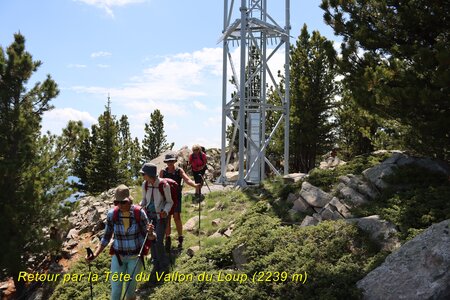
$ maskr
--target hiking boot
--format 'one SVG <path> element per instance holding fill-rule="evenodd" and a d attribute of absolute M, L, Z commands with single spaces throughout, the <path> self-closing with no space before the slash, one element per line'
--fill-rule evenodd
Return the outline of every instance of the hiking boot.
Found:
<path fill-rule="evenodd" d="M 178 249 L 181 250 L 183 246 L 182 247 L 184 238 L 183 236 L 179 236 L 178 239 Z"/>
<path fill-rule="evenodd" d="M 165 250 L 168 254 L 170 252 L 171 248 L 171 238 L 170 236 L 166 236 L 165 245 Z"/>

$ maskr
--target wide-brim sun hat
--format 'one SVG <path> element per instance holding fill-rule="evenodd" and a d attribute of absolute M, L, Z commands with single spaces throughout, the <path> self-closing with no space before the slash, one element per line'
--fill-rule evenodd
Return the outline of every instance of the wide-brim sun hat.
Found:
<path fill-rule="evenodd" d="M 122 184 L 118 186 L 115 191 L 115 196 L 114 201 L 122 201 L 127 199 L 131 201 L 133 200 L 132 196 L 130 195 L 130 191 L 128 187 L 126 185 Z"/>
<path fill-rule="evenodd" d="M 164 161 L 165 163 L 173 161 L 177 161 L 177 158 L 175 153 L 169 153 L 165 155 Z"/>

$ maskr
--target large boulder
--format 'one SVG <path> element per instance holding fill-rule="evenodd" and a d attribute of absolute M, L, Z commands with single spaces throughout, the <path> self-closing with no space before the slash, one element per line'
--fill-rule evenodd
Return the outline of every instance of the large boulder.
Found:
<path fill-rule="evenodd" d="M 383 264 L 371 272 L 364 278 L 357 283 L 358 288 L 363 290 L 364 299 L 450 299 L 450 220 L 446 220 L 430 227 L 424 232 L 405 244 L 397 251 L 388 256 Z"/>
<path fill-rule="evenodd" d="M 369 201 L 366 196 L 363 195 L 356 190 L 342 183 L 340 183 L 337 187 L 337 191 L 343 201 L 350 207 L 357 207 L 363 204 L 365 204 L 369 202 Z"/>
<path fill-rule="evenodd" d="M 421 158 L 410 156 L 400 152 L 396 152 L 389 158 L 384 161 L 380 164 L 368 169 L 364 170 L 363 174 L 367 181 L 368 181 L 379 189 L 381 190 L 387 188 L 388 184 L 383 180 L 383 178 L 394 173 L 399 167 L 407 165 L 413 165 L 421 167 L 433 173 L 439 173 L 450 177 L 450 167 L 446 163 L 435 160 L 428 158 Z"/>
<path fill-rule="evenodd" d="M 379 196 L 379 192 L 375 189 L 367 182 L 362 179 L 361 176 L 356 176 L 352 174 L 347 174 L 347 175 L 339 177 L 339 181 L 349 187 L 363 195 L 369 197 L 370 199 L 374 199 L 378 197 Z"/>
<path fill-rule="evenodd" d="M 370 216 L 356 219 L 347 219 L 348 222 L 356 223 L 356 225 L 364 231 L 368 233 L 373 240 L 378 243 L 380 247 L 384 250 L 388 251 L 392 251 L 400 247 L 400 243 L 397 236 L 398 232 L 395 225 L 385 220 L 380 219 L 379 215 L 374 215 Z"/>
<path fill-rule="evenodd" d="M 303 182 L 302 187 L 300 193 L 300 195 L 310 206 L 323 208 L 321 207 L 323 207 L 330 202 L 333 197 L 319 188 L 314 186 L 307 182 Z"/>

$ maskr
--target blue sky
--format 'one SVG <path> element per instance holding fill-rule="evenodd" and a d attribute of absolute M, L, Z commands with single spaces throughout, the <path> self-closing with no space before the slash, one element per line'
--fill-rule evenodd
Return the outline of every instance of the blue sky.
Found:
<path fill-rule="evenodd" d="M 46 74 L 50 74 L 59 86 L 60 95 L 51 102 L 56 108 L 44 115 L 43 130 L 58 134 L 70 119 L 83 121 L 84 125 L 90 128 L 104 110 L 109 92 L 112 104 L 112 113 L 119 118 L 123 114 L 128 115 L 132 136 L 142 139 L 144 135 L 144 123 L 149 122 L 150 113 L 159 108 L 164 116 L 165 130 L 168 142 L 175 142 L 175 149 L 199 143 L 209 147 L 220 147 L 221 132 L 222 78 L 222 44 L 216 44 L 222 33 L 224 1 L 220 0 L 16 0 L 0 0 L 0 46 L 5 49 L 13 40 L 13 34 L 20 31 L 26 37 L 26 47 L 35 60 L 40 60 L 44 63 L 32 78 L 30 84 L 44 79 Z M 291 44 L 295 43 L 303 24 L 307 23 L 309 31 L 316 30 L 331 40 L 340 40 L 332 34 L 332 29 L 324 24 L 319 0 L 291 0 Z M 280 25 L 284 26 L 284 0 L 267 0 L 269 13 Z"/>

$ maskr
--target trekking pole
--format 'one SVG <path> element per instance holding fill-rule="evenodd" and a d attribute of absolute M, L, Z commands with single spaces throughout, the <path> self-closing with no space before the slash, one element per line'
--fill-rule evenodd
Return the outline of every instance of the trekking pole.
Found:
<path fill-rule="evenodd" d="M 205 184 L 207 187 L 210 193 L 211 191 L 211 190 L 207 182 L 204 174 L 202 174 L 203 183 L 204 181 L 205 183 Z"/>
<path fill-rule="evenodd" d="M 133 277 L 134 275 L 134 273 L 137 267 L 138 262 L 141 260 L 142 252 L 148 238 L 148 230 L 147 232 L 143 242 L 138 255 L 135 265 L 131 274 Z M 122 298 L 122 300 L 124 300 L 126 296 L 126 294 L 131 282 L 128 283 L 126 284 L 126 288 Z M 131 280 L 132 282 L 133 278 L 131 278 Z"/>
<path fill-rule="evenodd" d="M 200 227 L 201 221 L 201 197 L 199 197 L 199 214 L 198 229 L 199 246 L 200 249 L 200 233 L 201 225 Z"/>
<path fill-rule="evenodd" d="M 86 249 L 87 253 L 88 258 L 89 257 L 94 256 L 93 252 L 88 246 Z M 92 280 L 90 280 L 90 294 L 91 300 L 93 300 L 93 291 Z M 90 262 L 88 262 L 88 266 L 90 275 L 90 277 L 92 276 L 91 273 L 91 266 Z"/>

